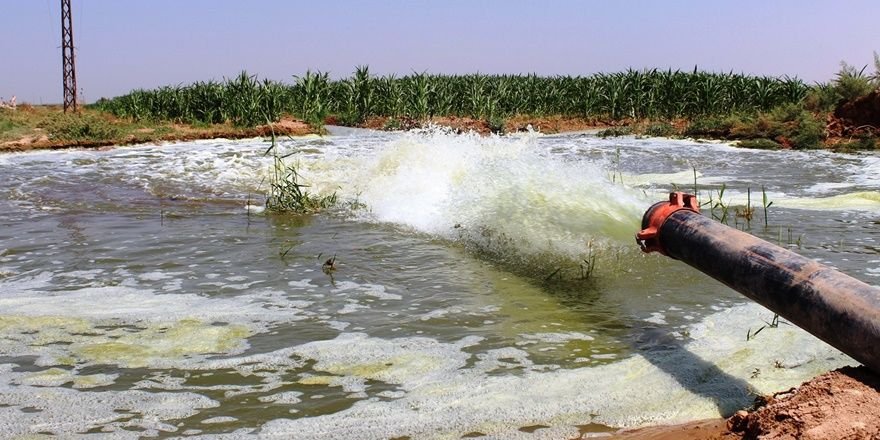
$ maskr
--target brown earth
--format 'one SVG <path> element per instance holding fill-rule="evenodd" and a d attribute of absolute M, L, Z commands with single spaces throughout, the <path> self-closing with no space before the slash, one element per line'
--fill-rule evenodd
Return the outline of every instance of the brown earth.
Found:
<path fill-rule="evenodd" d="M 527 131 L 529 127 L 546 135 L 565 132 L 596 131 L 620 127 L 620 134 L 650 132 L 649 128 L 657 121 L 643 120 L 626 120 L 612 121 L 596 118 L 515 115 L 506 119 L 503 127 L 492 127 L 486 119 L 455 116 L 436 116 L 425 121 L 404 117 L 393 118 L 380 116 L 370 117 L 359 127 L 380 130 L 398 129 L 405 130 L 423 127 L 432 124 L 448 127 L 459 133 L 472 131 L 484 135 L 490 134 L 494 129 L 509 133 Z M 200 127 L 183 124 L 164 123 L 154 128 L 143 128 L 129 129 L 125 134 L 112 139 L 94 139 L 64 140 L 55 138 L 43 129 L 36 128 L 14 139 L 0 140 L 0 152 L 21 151 L 36 149 L 84 148 L 156 142 L 222 138 L 269 137 L 273 129 L 265 125 L 252 128 L 238 128 L 228 124 L 222 124 Z M 825 145 L 833 149 L 840 145 L 844 146 L 858 136 L 876 136 L 880 131 L 876 128 L 880 123 L 875 120 L 874 125 L 855 126 L 851 119 L 828 115 Z M 859 117 L 859 122 L 879 117 L 880 95 L 876 92 L 868 96 L 843 106 L 838 110 L 841 115 L 851 118 Z M 320 133 L 304 122 L 288 117 L 272 125 L 276 135 L 295 135 Z M 683 118 L 662 123 L 672 129 L 669 133 L 673 135 L 685 133 L 689 122 Z M 108 114 L 100 114 L 111 125 L 122 125 L 120 120 Z M 330 116 L 324 123 L 333 125 L 338 124 L 337 118 Z M 26 111 L 26 105 L 20 109 Z"/>
<path fill-rule="evenodd" d="M 526 131 L 530 125 L 533 130 L 548 134 L 591 130 L 608 128 L 614 126 L 626 125 L 630 121 L 618 121 L 611 123 L 595 119 L 578 118 L 561 116 L 546 116 L 542 117 L 518 115 L 506 119 L 503 129 L 506 133 Z M 450 128 L 457 132 L 467 132 L 471 131 L 485 135 L 492 132 L 491 126 L 487 120 L 469 117 L 455 116 L 436 116 L 424 121 L 420 121 L 410 118 L 393 118 L 381 116 L 367 118 L 359 127 L 380 130 L 392 128 L 404 130 L 423 127 L 433 124 Z"/>
<path fill-rule="evenodd" d="M 740 411 L 731 418 L 707 420 L 672 426 L 657 426 L 620 431 L 610 438 L 624 440 L 670 440 L 679 439 L 702 440 L 845 440 L 880 440 L 880 376 L 864 367 L 845 367 L 817 377 L 792 390 L 785 391 L 764 399 L 763 406 L 752 412 Z"/>
<path fill-rule="evenodd" d="M 508 119 L 505 126 L 506 131 L 513 132 L 526 131 L 530 125 L 533 130 L 548 134 L 594 130 L 630 124 L 632 121 L 623 120 L 619 121 L 605 121 L 594 118 L 582 118 L 559 116 L 554 116 L 536 117 L 519 115 Z"/>
<path fill-rule="evenodd" d="M 828 115 L 826 122 L 825 144 L 834 149 L 841 145 L 845 145 L 855 139 L 874 138 L 880 135 L 880 90 L 876 90 L 870 94 L 842 104 L 836 108 L 833 114 Z"/>
<path fill-rule="evenodd" d="M 842 121 L 844 125 L 859 129 L 869 128 L 875 132 L 880 130 L 880 88 L 866 95 L 840 105 L 834 112 L 834 117 Z"/>
<path fill-rule="evenodd" d="M 414 118 L 404 117 L 393 118 L 384 116 L 374 116 L 369 118 L 363 123 L 359 125 L 362 128 L 381 130 L 397 129 L 406 130 L 425 127 L 432 124 L 451 128 L 455 131 L 461 133 L 472 131 L 482 134 L 487 134 L 491 132 L 489 125 L 485 120 L 466 117 L 451 116 L 435 117 L 430 118 L 424 121 L 420 121 Z"/>
<path fill-rule="evenodd" d="M 614 440 L 738 440 L 742 438 L 739 435 L 730 433 L 727 427 L 727 422 L 724 418 L 714 419 L 702 420 L 679 425 L 669 425 L 653 426 L 621 431 L 607 438 Z"/>

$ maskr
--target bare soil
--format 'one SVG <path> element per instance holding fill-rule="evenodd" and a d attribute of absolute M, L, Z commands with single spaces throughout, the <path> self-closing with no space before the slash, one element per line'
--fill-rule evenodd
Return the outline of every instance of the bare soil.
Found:
<path fill-rule="evenodd" d="M 526 131 L 530 126 L 533 130 L 548 134 L 594 130 L 608 128 L 614 126 L 626 125 L 628 121 L 619 121 L 611 123 L 595 119 L 579 118 L 560 116 L 546 116 L 542 117 L 518 115 L 506 119 L 503 129 L 505 133 Z M 366 119 L 359 127 L 380 130 L 394 128 L 403 130 L 422 127 L 432 124 L 451 128 L 457 132 L 474 132 L 486 135 L 492 132 L 491 126 L 487 120 L 469 117 L 455 116 L 436 116 L 423 121 L 407 118 L 398 118 L 394 120 L 388 117 L 377 116 Z"/>
<path fill-rule="evenodd" d="M 845 367 L 819 376 L 803 384 L 799 387 L 764 398 L 763 406 L 751 412 L 741 411 L 728 419 L 703 420 L 682 425 L 649 427 L 620 431 L 610 438 L 624 440 L 672 440 L 676 439 L 713 440 L 880 440 L 880 376 L 864 367 Z"/>
<path fill-rule="evenodd" d="M 880 130 L 880 90 L 876 90 L 866 95 L 840 105 L 834 112 L 834 117 L 843 121 L 844 125 L 859 129 L 870 129 L 874 131 Z"/>
<path fill-rule="evenodd" d="M 880 439 L 880 377 L 863 367 L 855 368 L 847 367 L 821 375 L 793 390 L 773 396 L 767 405 L 748 415 L 731 419 L 731 431 L 743 433 L 743 439 L 800 439 L 809 440 L 832 439 Z"/>
<path fill-rule="evenodd" d="M 611 436 L 610 439 L 615 440 L 737 440 L 741 438 L 740 436 L 729 432 L 727 426 L 727 422 L 724 418 L 714 419 L 702 420 L 679 425 L 667 425 L 653 426 L 621 431 Z"/>
<path fill-rule="evenodd" d="M 605 121 L 594 118 L 582 118 L 559 116 L 552 116 L 536 117 L 519 115 L 508 119 L 505 126 L 505 130 L 509 132 L 515 132 L 526 131 L 530 125 L 533 130 L 539 131 L 546 134 L 554 134 L 558 133 L 597 130 L 629 124 L 632 121 Z"/>

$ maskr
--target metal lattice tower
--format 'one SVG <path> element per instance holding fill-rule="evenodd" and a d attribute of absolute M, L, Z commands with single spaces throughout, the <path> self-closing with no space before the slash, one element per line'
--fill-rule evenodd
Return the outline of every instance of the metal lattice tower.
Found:
<path fill-rule="evenodd" d="M 70 0 L 61 0 L 62 43 L 62 59 L 63 81 L 64 97 L 63 106 L 65 113 L 69 110 L 77 111 L 77 93 L 75 67 L 75 61 L 73 37 L 72 17 Z"/>

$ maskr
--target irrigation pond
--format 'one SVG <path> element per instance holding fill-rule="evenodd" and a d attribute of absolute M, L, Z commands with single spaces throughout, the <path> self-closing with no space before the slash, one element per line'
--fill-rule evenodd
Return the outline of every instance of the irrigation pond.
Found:
<path fill-rule="evenodd" d="M 755 395 L 788 389 L 821 372 L 855 362 L 792 325 L 767 326 L 774 314 L 677 261 L 640 253 L 633 239 L 644 210 L 674 188 L 693 191 L 695 183 L 707 215 L 726 213 L 725 221 L 875 285 L 880 277 L 880 155 L 744 150 L 724 144 L 650 138 L 601 139 L 589 134 L 482 137 L 431 130 L 401 134 L 336 129 L 331 136 L 285 139 L 278 145 L 316 194 L 338 193 L 339 207 L 313 216 L 269 215 L 260 209 L 271 162 L 266 140 L 209 141 L 109 149 L 34 152 L 0 155 L 0 437 L 91 434 L 101 438 L 165 437 L 347 439 L 565 438 L 622 427 L 719 417 L 751 404 Z M 743 205 L 754 207 L 750 221 Z M 333 271 L 324 263 L 335 255 Z"/>

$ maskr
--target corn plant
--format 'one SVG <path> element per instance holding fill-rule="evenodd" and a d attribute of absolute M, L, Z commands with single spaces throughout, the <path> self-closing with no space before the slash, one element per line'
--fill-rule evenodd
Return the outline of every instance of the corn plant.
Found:
<path fill-rule="evenodd" d="M 321 126 L 328 115 L 344 116 L 352 124 L 361 123 L 370 116 L 405 117 L 422 120 L 436 115 L 449 116 L 456 115 L 484 119 L 518 114 L 536 116 L 554 115 L 615 120 L 634 118 L 665 119 L 752 114 L 803 100 L 810 88 L 799 79 L 749 76 L 742 74 L 671 70 L 630 70 L 613 73 L 598 73 L 590 76 L 486 75 L 433 75 L 423 72 L 399 77 L 392 75 L 373 77 L 366 66 L 358 66 L 351 77 L 331 81 L 328 73 L 307 71 L 289 84 L 258 79 L 244 73 L 230 80 L 202 82 L 186 86 L 168 86 L 153 90 L 135 90 L 124 96 L 101 101 L 100 107 L 119 116 L 128 118 L 210 123 L 229 122 L 241 125 L 260 124 L 267 117 L 274 121 L 285 113 L 297 116 L 316 126 Z"/>
<path fill-rule="evenodd" d="M 422 120 L 432 115 L 430 103 L 430 99 L 434 92 L 435 85 L 430 80 L 427 74 L 423 73 L 415 74 L 409 79 L 407 99 L 407 114 L 417 119 Z"/>
<path fill-rule="evenodd" d="M 308 123 L 317 127 L 323 127 L 324 121 L 328 114 L 331 103 L 329 101 L 330 94 L 329 73 L 325 73 L 308 71 L 301 77 L 295 77 L 296 80 L 295 91 L 296 98 L 294 102 L 297 104 L 294 113 L 302 118 Z"/>

